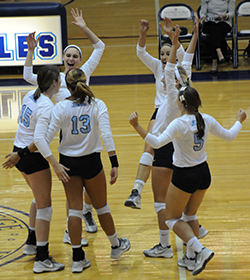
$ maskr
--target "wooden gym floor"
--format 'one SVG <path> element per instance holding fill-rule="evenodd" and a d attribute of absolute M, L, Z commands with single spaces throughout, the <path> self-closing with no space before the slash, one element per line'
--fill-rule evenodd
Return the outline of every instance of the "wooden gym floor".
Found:
<path fill-rule="evenodd" d="M 143 250 L 151 248 L 159 242 L 158 226 L 154 209 L 150 180 L 146 183 L 142 196 L 142 210 L 134 210 L 123 206 L 133 186 L 140 156 L 143 150 L 144 142 L 129 125 L 128 118 L 131 112 L 138 111 L 141 123 L 145 128 L 154 109 L 155 88 L 150 70 L 145 67 L 136 56 L 135 48 L 139 32 L 138 19 L 145 18 L 150 20 L 150 30 L 147 45 L 148 52 L 154 56 L 158 56 L 156 21 L 156 11 L 164 5 L 164 1 L 85 1 L 76 0 L 67 6 L 69 44 L 78 44 L 83 50 L 83 60 L 87 59 L 93 49 L 90 44 L 71 23 L 70 8 L 77 7 L 82 8 L 87 24 L 106 44 L 105 53 L 91 80 L 91 86 L 97 97 L 103 100 L 108 106 L 112 131 L 120 164 L 118 181 L 112 186 L 108 186 L 108 200 L 119 237 L 128 237 L 131 242 L 131 249 L 118 260 L 110 259 L 110 244 L 100 226 L 94 210 L 94 218 L 98 225 L 98 233 L 90 234 L 83 229 L 83 237 L 89 242 L 89 246 L 85 248 L 86 256 L 91 262 L 91 267 L 76 275 L 71 273 L 71 246 L 62 242 L 66 225 L 65 197 L 62 185 L 53 173 L 53 213 L 50 236 L 50 253 L 56 260 L 65 264 L 65 270 L 60 272 L 38 275 L 32 272 L 34 257 L 23 256 L 22 252 L 27 236 L 29 206 L 33 198 L 30 190 L 22 177 L 16 169 L 8 170 L 1 169 L 0 200 L 0 279 L 7 279 L 66 279 L 120 279 L 207 279 L 250 279 L 250 230 L 249 226 L 250 214 L 249 200 L 250 196 L 249 185 L 250 177 L 249 148 L 250 128 L 249 118 L 244 122 L 242 130 L 234 142 L 225 142 L 210 135 L 207 146 L 208 161 L 212 175 L 212 184 L 206 195 L 198 213 L 199 221 L 210 233 L 201 240 L 202 244 L 215 252 L 215 256 L 202 273 L 196 277 L 186 270 L 178 267 L 177 262 L 185 248 L 172 232 L 169 239 L 175 255 L 172 259 L 146 258 L 143 254 Z M 200 93 L 203 103 L 202 111 L 212 115 L 226 128 L 230 128 L 235 121 L 237 110 L 243 107 L 250 117 L 249 93 L 250 61 L 240 57 L 239 69 L 233 69 L 232 63 L 220 66 L 218 75 L 212 77 L 208 72 L 211 66 L 209 62 L 204 63 L 202 71 L 197 71 L 193 65 L 193 78 L 194 86 Z M 16 121 L 22 98 L 33 87 L 20 85 L 11 86 L 12 81 L 21 79 L 22 75 L 5 74 L 0 77 L 1 112 L 0 123 L 0 159 L 4 163 L 4 156 L 11 151 L 17 126 Z M 109 179 L 110 164 L 104 148 L 102 157 L 107 179 Z M 51 144 L 53 154 L 57 155 L 58 137 Z M 182 1 L 192 6 L 195 11 L 201 2 L 195 1 Z"/>

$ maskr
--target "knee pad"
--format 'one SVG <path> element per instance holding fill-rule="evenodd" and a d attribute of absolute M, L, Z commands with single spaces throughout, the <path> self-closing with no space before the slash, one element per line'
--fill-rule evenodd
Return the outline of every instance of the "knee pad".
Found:
<path fill-rule="evenodd" d="M 109 207 L 108 202 L 104 207 L 97 209 L 96 208 L 97 215 L 101 215 L 106 213 L 110 213 L 111 212 Z"/>
<path fill-rule="evenodd" d="M 45 207 L 47 208 L 37 209 L 36 215 L 36 219 L 39 219 L 44 220 L 50 222 L 52 217 L 52 207 Z"/>
<path fill-rule="evenodd" d="M 169 229 L 173 230 L 173 228 L 176 222 L 177 222 L 181 219 L 179 218 L 173 218 L 175 219 L 167 220 L 166 219 L 165 223 L 168 227 Z"/>
<path fill-rule="evenodd" d="M 158 213 L 159 212 L 164 209 L 166 209 L 166 204 L 164 203 L 155 202 L 154 205 L 155 211 L 157 215 Z"/>
<path fill-rule="evenodd" d="M 183 212 L 182 215 L 181 220 L 185 221 L 186 222 L 193 221 L 198 219 L 196 215 L 197 214 L 189 216 L 184 214 Z"/>
<path fill-rule="evenodd" d="M 36 202 L 35 197 L 32 202 L 35 204 L 36 204 Z"/>
<path fill-rule="evenodd" d="M 81 210 L 69 209 L 69 213 L 68 217 L 72 216 L 77 217 L 81 219 L 83 218 L 83 211 Z"/>
<path fill-rule="evenodd" d="M 153 160 L 154 158 L 150 153 L 144 152 L 141 157 L 139 163 L 143 165 L 150 166 L 152 166 Z"/>

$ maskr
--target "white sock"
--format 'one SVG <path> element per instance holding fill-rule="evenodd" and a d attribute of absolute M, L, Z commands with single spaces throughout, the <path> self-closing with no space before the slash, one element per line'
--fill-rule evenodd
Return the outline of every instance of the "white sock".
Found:
<path fill-rule="evenodd" d="M 169 246 L 169 230 L 163 230 L 159 229 L 160 239 L 160 243 L 163 248 L 167 248 L 165 247 Z"/>
<path fill-rule="evenodd" d="M 120 246 L 120 243 L 117 237 L 117 233 L 116 232 L 111 236 L 107 236 L 113 248 L 114 247 Z"/>
<path fill-rule="evenodd" d="M 81 248 L 82 247 L 81 243 L 80 245 L 72 245 L 73 250 L 74 249 Z"/>
<path fill-rule="evenodd" d="M 195 257 L 195 252 L 191 247 L 187 246 L 187 252 L 186 256 L 190 259 L 190 258 L 194 259 Z"/>
<path fill-rule="evenodd" d="M 140 195 L 141 195 L 143 188 L 145 184 L 145 182 L 141 180 L 136 179 L 134 183 L 134 185 L 133 189 L 137 189 Z"/>
<path fill-rule="evenodd" d="M 36 244 L 38 246 L 46 246 L 47 245 L 48 241 L 39 241 L 41 242 L 37 241 Z"/>
<path fill-rule="evenodd" d="M 187 247 L 188 245 L 193 251 L 198 253 L 201 252 L 202 248 L 203 248 L 202 244 L 201 244 L 196 236 L 194 236 L 194 237 L 190 239 L 187 243 Z"/>
<path fill-rule="evenodd" d="M 86 204 L 84 201 L 83 206 L 83 213 L 84 215 L 88 212 L 92 210 L 93 206 L 92 204 Z"/>
<path fill-rule="evenodd" d="M 31 231 L 35 231 L 35 227 L 33 227 L 29 226 L 29 228 Z"/>

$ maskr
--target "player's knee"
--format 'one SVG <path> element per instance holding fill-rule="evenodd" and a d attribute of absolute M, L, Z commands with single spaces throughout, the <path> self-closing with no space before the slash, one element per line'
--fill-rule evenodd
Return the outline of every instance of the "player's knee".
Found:
<path fill-rule="evenodd" d="M 110 213 L 111 212 L 109 207 L 108 202 L 104 207 L 97 209 L 96 210 L 98 216 L 101 215 L 108 213 Z"/>
<path fill-rule="evenodd" d="M 182 215 L 181 220 L 186 221 L 184 222 L 188 222 L 193 221 L 198 219 L 195 213 L 195 215 L 189 215 L 191 216 L 185 215 L 183 212 Z"/>
<path fill-rule="evenodd" d="M 148 152 L 144 152 L 141 157 L 140 160 L 140 162 L 139 163 L 143 165 L 150 166 L 152 166 L 153 161 L 154 157 L 149 153 Z"/>
<path fill-rule="evenodd" d="M 39 219 L 44 220 L 50 222 L 52 217 L 52 207 L 45 207 L 47 208 L 37 209 L 36 214 L 36 219 Z"/>
<path fill-rule="evenodd" d="M 83 211 L 82 210 L 70 209 L 69 208 L 69 212 L 68 217 L 77 217 L 81 219 L 83 218 Z"/>
<path fill-rule="evenodd" d="M 173 218 L 175 219 L 166 220 L 165 223 L 169 229 L 173 230 L 174 225 L 181 219 L 179 218 Z"/>
<path fill-rule="evenodd" d="M 166 208 L 166 204 L 165 203 L 155 202 L 154 205 L 155 211 L 157 215 L 161 210 L 167 209 Z"/>

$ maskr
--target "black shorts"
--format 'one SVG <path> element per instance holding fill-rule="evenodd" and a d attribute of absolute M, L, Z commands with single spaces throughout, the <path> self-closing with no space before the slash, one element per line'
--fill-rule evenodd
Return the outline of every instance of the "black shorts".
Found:
<path fill-rule="evenodd" d="M 18 163 L 16 164 L 16 168 L 21 172 L 23 172 L 28 175 L 40 171 L 50 168 L 48 161 L 39 153 L 38 152 L 34 152 L 26 155 L 20 159 Z M 14 146 L 13 151 L 14 153 L 22 149 L 15 146 Z"/>
<path fill-rule="evenodd" d="M 153 120 L 157 119 L 156 118 L 157 112 L 158 112 L 158 108 L 156 108 L 152 116 L 151 117 L 150 121 Z"/>
<path fill-rule="evenodd" d="M 210 186 L 211 182 L 211 176 L 209 168 L 207 162 L 203 162 L 203 163 L 196 166 L 184 168 L 173 166 L 172 184 L 178 188 L 186 192 L 191 194 L 195 192 L 195 191 L 199 189 L 200 190 L 206 189 Z"/>
<path fill-rule="evenodd" d="M 101 160 L 100 153 L 93 153 L 85 156 L 75 157 L 71 157 L 60 154 L 60 163 L 71 170 L 67 171 L 68 175 L 71 176 L 79 176 L 83 178 L 84 179 L 90 179 L 94 177 L 102 170 L 103 166 Z"/>
<path fill-rule="evenodd" d="M 154 149 L 154 157 L 153 166 L 159 167 L 163 167 L 173 169 L 173 165 L 172 164 L 173 160 L 172 160 L 174 149 L 172 142 L 171 142 L 166 145 L 158 149 Z"/>

